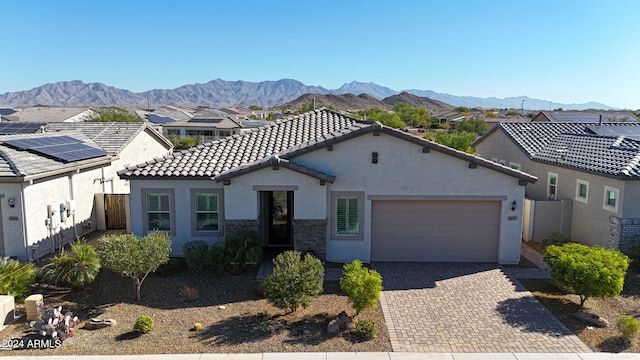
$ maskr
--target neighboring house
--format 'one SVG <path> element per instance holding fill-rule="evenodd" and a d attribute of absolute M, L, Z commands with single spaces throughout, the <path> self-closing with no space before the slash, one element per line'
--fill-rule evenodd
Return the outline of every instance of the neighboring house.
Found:
<path fill-rule="evenodd" d="M 533 225 L 525 227 L 524 237 L 539 241 L 547 236 L 549 231 L 559 231 L 582 243 L 622 249 L 626 251 L 636 239 L 640 240 L 640 151 L 640 123 L 601 123 L 547 122 L 532 122 L 528 123 L 501 123 L 474 143 L 478 155 L 537 176 L 540 180 L 534 185 L 527 187 L 526 197 L 535 201 Z M 536 233 L 527 233 L 527 227 Z"/>
<path fill-rule="evenodd" d="M 537 181 L 534 176 L 375 123 L 363 121 L 324 108 L 260 127 L 248 132 L 203 145 L 121 171 L 119 176 L 130 181 L 132 232 L 139 236 L 156 229 L 171 233 L 173 255 L 181 255 L 183 245 L 189 240 L 203 240 L 211 243 L 247 232 L 257 234 L 264 245 L 312 252 L 322 259 L 342 262 L 357 259 L 364 261 L 482 261 L 518 264 L 520 257 L 521 219 L 525 185 Z"/>
<path fill-rule="evenodd" d="M 135 164 L 168 154 L 172 149 L 171 144 L 159 134 L 143 123 L 53 123 L 45 126 L 43 131 L 37 128 L 38 133 L 0 136 L 0 243 L 0 255 L 26 260 L 36 259 L 59 248 L 73 240 L 98 228 L 104 228 L 106 220 L 103 194 L 116 193 L 127 194 L 129 186 L 127 182 L 116 177 L 116 172 L 130 164 Z M 125 203 L 121 205 L 125 212 L 129 205 Z"/>
<path fill-rule="evenodd" d="M 438 112 L 431 115 L 432 121 L 436 121 L 442 124 L 454 124 L 474 115 L 470 113 L 464 113 L 459 111 L 453 110 L 448 110 L 446 111 Z"/>
<path fill-rule="evenodd" d="M 639 122 L 640 120 L 629 111 L 587 111 L 540 111 L 531 121 L 536 122 L 540 121 L 553 122 L 564 122 L 587 123 L 612 122 Z"/>
<path fill-rule="evenodd" d="M 20 108 L 15 108 L 15 112 L 9 115 L 2 115 L 3 120 L 11 121 L 30 122 L 43 122 L 47 123 L 58 122 L 80 122 L 85 121 L 97 115 L 97 113 L 88 107 L 52 107 L 39 105 L 41 106 L 35 106 Z"/>
<path fill-rule="evenodd" d="M 163 134 L 170 138 L 174 138 L 179 140 L 187 137 L 191 138 L 198 139 L 203 143 L 216 140 L 228 136 L 241 133 L 242 126 L 240 121 L 234 120 L 227 116 L 218 116 L 214 117 L 195 117 L 181 121 L 169 122 L 162 125 Z"/>

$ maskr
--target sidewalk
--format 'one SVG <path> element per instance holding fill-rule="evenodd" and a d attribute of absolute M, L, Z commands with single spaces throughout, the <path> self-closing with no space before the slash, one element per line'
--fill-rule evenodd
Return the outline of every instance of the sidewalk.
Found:
<path fill-rule="evenodd" d="M 618 354 L 606 353 L 393 353 L 389 352 L 373 353 L 358 353 L 352 352 L 346 353 L 318 352 L 316 353 L 267 353 L 245 354 L 181 354 L 159 355 L 107 355 L 85 356 L 17 356 L 3 357 L 8 359 L 79 360 L 189 360 L 297 360 L 302 358 L 308 360 L 444 360 L 575 360 L 640 360 L 640 354 L 634 353 L 622 353 Z"/>

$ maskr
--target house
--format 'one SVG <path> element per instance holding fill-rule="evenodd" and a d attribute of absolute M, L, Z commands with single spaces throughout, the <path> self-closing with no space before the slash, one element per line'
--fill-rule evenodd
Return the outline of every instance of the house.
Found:
<path fill-rule="evenodd" d="M 551 122 L 567 122 L 588 123 L 611 122 L 639 122 L 640 120 L 629 111 L 592 111 L 589 110 L 585 111 L 542 111 L 533 117 L 531 121 L 536 122 L 540 121 Z"/>
<path fill-rule="evenodd" d="M 88 107 L 52 107 L 40 105 L 20 108 L 14 108 L 15 112 L 2 116 L 3 121 L 36 122 L 44 122 L 48 123 L 55 122 L 80 122 L 85 121 L 97 115 L 97 113 Z"/>
<path fill-rule="evenodd" d="M 125 213 L 128 209 L 127 198 L 121 198 L 109 208 L 105 208 L 105 193 L 129 194 L 129 183 L 116 177 L 116 171 L 135 164 L 168 154 L 172 148 L 170 143 L 144 123 L 83 123 L 51 123 L 37 129 L 35 133 L 0 136 L 0 249 L 0 255 L 13 257 L 23 260 L 33 260 L 52 252 L 71 241 L 97 229 L 105 229 L 110 219 L 119 214 L 119 222 L 125 227 Z"/>
<path fill-rule="evenodd" d="M 201 140 L 201 143 L 217 140 L 224 137 L 240 133 L 242 126 L 240 121 L 234 120 L 227 116 L 217 116 L 213 117 L 195 117 L 181 121 L 169 122 L 162 125 L 163 132 L 165 136 L 179 140 L 188 137 Z"/>
<path fill-rule="evenodd" d="M 379 124 L 360 120 L 323 108 L 183 151 L 120 171 L 118 176 L 131 182 L 131 231 L 139 236 L 153 230 L 168 231 L 172 239 L 172 255 L 182 255 L 182 245 L 191 240 L 203 240 L 211 243 L 246 232 L 257 234 L 265 246 L 310 251 L 322 259 L 341 262 L 357 259 L 364 261 L 482 261 L 518 264 L 520 257 L 521 219 L 525 185 L 536 181 L 535 177 L 499 164 L 431 142 Z"/>
<path fill-rule="evenodd" d="M 596 245 L 627 250 L 640 238 L 640 149 L 640 123 L 531 122 L 527 123 L 501 123 L 474 143 L 478 155 L 536 176 L 542 180 L 526 188 L 526 198 L 533 200 L 535 205 L 529 216 L 525 214 L 525 227 L 524 238 L 540 241 L 553 231 L 561 232 L 575 240 L 590 245 Z"/>

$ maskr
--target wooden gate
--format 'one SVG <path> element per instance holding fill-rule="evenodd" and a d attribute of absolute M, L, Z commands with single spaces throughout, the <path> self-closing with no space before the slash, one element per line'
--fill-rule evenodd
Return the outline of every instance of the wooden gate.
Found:
<path fill-rule="evenodd" d="M 105 209 L 106 225 L 106 229 L 126 229 L 126 207 L 128 194 L 105 194 Z"/>

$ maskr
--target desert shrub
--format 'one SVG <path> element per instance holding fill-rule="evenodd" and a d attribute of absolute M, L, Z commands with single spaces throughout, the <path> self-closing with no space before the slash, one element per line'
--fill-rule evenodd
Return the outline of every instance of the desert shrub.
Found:
<path fill-rule="evenodd" d="M 31 321 L 29 325 L 37 334 L 43 338 L 47 338 L 49 339 L 63 341 L 68 337 L 73 336 L 73 328 L 78 322 L 78 317 L 69 312 L 63 313 L 62 310 L 62 306 L 45 310 L 43 317 L 35 321 Z"/>
<path fill-rule="evenodd" d="M 171 242 L 168 234 L 164 232 L 151 232 L 142 238 L 140 238 L 132 234 L 108 235 L 101 239 L 98 245 L 98 252 L 101 261 L 104 267 L 112 271 L 132 279 L 134 284 L 134 295 L 136 300 L 141 300 L 141 287 L 148 274 L 155 271 L 162 265 L 169 261 L 169 255 L 171 251 Z"/>
<path fill-rule="evenodd" d="M 47 264 L 44 268 L 45 278 L 57 284 L 59 282 L 76 287 L 81 287 L 93 283 L 100 271 L 101 267 L 100 259 L 96 250 L 93 246 L 85 242 L 80 241 L 76 241 L 71 244 L 71 252 L 64 252 L 60 255 L 54 258 L 51 263 Z"/>
<path fill-rule="evenodd" d="M 180 148 L 187 148 L 194 147 L 200 145 L 201 141 L 197 138 L 185 137 L 185 138 L 178 140 L 176 146 Z"/>
<path fill-rule="evenodd" d="M 226 263 L 224 255 L 222 246 L 218 244 L 213 244 L 208 250 L 205 257 L 205 261 L 206 267 L 215 271 L 219 273 L 223 272 L 227 264 Z"/>
<path fill-rule="evenodd" d="M 0 294 L 12 295 L 18 298 L 22 298 L 26 296 L 30 293 L 30 286 L 34 281 L 36 273 L 34 266 L 30 263 L 21 264 L 16 260 L 8 259 L 10 260 L 0 259 Z"/>
<path fill-rule="evenodd" d="M 548 234 L 548 239 L 546 239 L 546 244 L 549 245 L 555 245 L 560 246 L 571 242 L 571 239 L 563 234 L 559 232 L 552 232 Z"/>
<path fill-rule="evenodd" d="M 262 246 L 260 242 L 254 234 L 243 234 L 245 235 L 225 238 L 221 243 L 217 243 L 210 247 L 205 256 L 205 262 L 208 267 L 218 272 L 226 270 L 233 274 L 238 274 L 242 272 L 248 264 L 261 262 L 262 254 Z"/>
<path fill-rule="evenodd" d="M 366 308 L 375 308 L 382 289 L 382 276 L 376 271 L 365 268 L 359 260 L 356 260 L 343 266 L 343 274 L 340 280 L 340 286 L 343 292 L 348 296 L 353 308 L 359 313 Z"/>
<path fill-rule="evenodd" d="M 205 259 L 208 248 L 207 242 L 200 240 L 186 242 L 182 248 L 185 259 L 189 268 L 199 271 L 202 270 L 205 265 Z"/>
<path fill-rule="evenodd" d="M 306 254 L 302 260 L 299 252 L 295 251 L 287 251 L 278 255 L 274 260 L 274 268 L 273 273 L 266 278 L 264 282 L 264 293 L 269 302 L 278 308 L 283 309 L 288 309 L 291 313 L 301 306 L 306 308 L 309 305 L 312 298 L 318 296 L 323 290 L 324 269 L 319 259 L 310 254 Z"/>
<path fill-rule="evenodd" d="M 622 316 L 617 322 L 617 328 L 622 338 L 628 341 L 632 340 L 636 335 L 640 329 L 640 322 L 633 317 L 627 316 Z"/>
<path fill-rule="evenodd" d="M 194 301 L 198 299 L 199 295 L 198 290 L 194 288 L 187 285 L 184 285 L 182 289 L 180 290 L 179 294 L 183 299 L 185 301 Z"/>
<path fill-rule="evenodd" d="M 154 325 L 154 322 L 152 318 L 148 316 L 144 315 L 137 318 L 135 324 L 134 322 L 133 330 L 136 331 L 143 333 L 143 334 L 148 332 L 153 329 Z"/>
<path fill-rule="evenodd" d="M 358 339 L 363 341 L 370 340 L 376 337 L 375 321 L 361 319 L 356 321 L 354 332 L 355 335 Z"/>
<path fill-rule="evenodd" d="M 614 297 L 619 295 L 623 288 L 625 275 L 629 264 L 629 258 L 621 252 L 600 247 L 592 247 L 576 243 L 569 243 L 561 246 L 551 245 L 546 247 L 543 259 L 550 266 L 552 271 L 551 276 L 553 281 L 564 289 L 579 295 L 581 307 L 589 297 Z"/>

